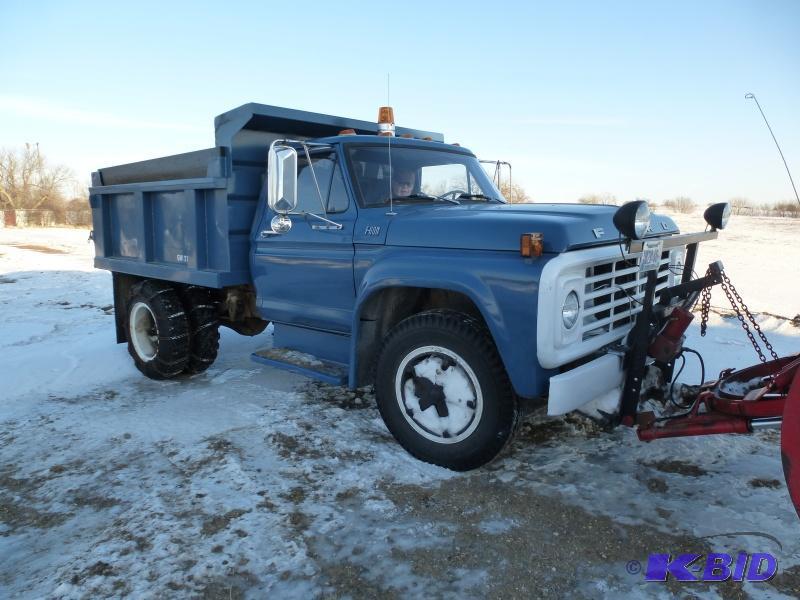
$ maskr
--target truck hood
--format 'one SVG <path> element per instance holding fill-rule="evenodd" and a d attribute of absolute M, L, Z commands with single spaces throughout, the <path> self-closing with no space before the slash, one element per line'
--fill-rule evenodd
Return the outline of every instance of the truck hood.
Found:
<path fill-rule="evenodd" d="M 386 245 L 509 251 L 519 251 L 521 233 L 542 233 L 544 253 L 558 253 L 575 248 L 602 245 L 617 241 L 619 236 L 612 219 L 617 207 L 575 204 L 502 204 L 466 203 L 461 205 L 411 206 L 399 207 L 387 230 Z M 678 233 L 678 228 L 670 218 L 653 214 L 650 236 Z"/>

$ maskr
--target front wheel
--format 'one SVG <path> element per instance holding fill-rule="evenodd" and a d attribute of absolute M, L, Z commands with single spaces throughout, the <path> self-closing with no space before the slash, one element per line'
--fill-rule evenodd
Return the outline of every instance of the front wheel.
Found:
<path fill-rule="evenodd" d="M 510 440 L 517 424 L 518 408 L 507 376 L 491 337 L 482 324 L 470 316 L 452 311 L 429 311 L 405 319 L 390 332 L 378 359 L 376 377 L 376 400 L 383 419 L 391 433 L 406 450 L 419 459 L 458 471 L 470 470 L 486 464 L 498 455 Z"/>

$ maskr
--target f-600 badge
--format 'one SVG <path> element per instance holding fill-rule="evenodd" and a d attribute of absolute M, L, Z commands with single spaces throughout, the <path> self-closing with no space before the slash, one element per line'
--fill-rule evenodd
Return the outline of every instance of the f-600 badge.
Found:
<path fill-rule="evenodd" d="M 380 234 L 381 228 L 380 226 L 374 225 L 367 225 L 364 231 L 364 235 L 369 236 L 377 236 Z"/>

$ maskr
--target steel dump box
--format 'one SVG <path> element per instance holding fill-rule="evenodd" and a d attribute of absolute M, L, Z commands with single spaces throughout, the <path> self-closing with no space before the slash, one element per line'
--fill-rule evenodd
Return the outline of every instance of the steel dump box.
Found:
<path fill-rule="evenodd" d="M 196 284 L 215 288 L 247 282 L 249 278 L 247 265 L 249 230 L 255 205 L 255 198 L 250 199 L 242 188 L 244 180 L 226 176 L 227 148 L 219 148 L 190 153 L 197 164 L 189 166 L 184 159 L 190 155 L 181 155 L 101 170 L 94 174 L 90 197 L 96 251 L 95 266 L 113 271 L 153 278 Z M 155 180 L 158 165 L 181 178 Z M 151 179 L 147 181 L 136 181 L 137 176 Z M 250 184 L 257 187 L 257 175 Z"/>
<path fill-rule="evenodd" d="M 251 229 L 255 211 L 264 186 L 268 148 L 273 140 L 282 138 L 305 139 L 333 136 L 343 129 L 354 129 L 357 133 L 374 134 L 376 123 L 258 104 L 246 104 L 215 118 L 215 148 L 101 169 L 92 174 L 90 197 L 96 251 L 95 266 L 115 272 L 217 288 L 250 282 L 249 254 Z M 397 127 L 398 132 L 442 141 L 442 134 Z"/>

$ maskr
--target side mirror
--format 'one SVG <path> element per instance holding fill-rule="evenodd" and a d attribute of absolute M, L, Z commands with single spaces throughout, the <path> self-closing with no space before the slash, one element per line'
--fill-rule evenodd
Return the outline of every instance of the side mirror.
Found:
<path fill-rule="evenodd" d="M 289 146 L 273 143 L 270 148 L 268 156 L 268 203 L 270 208 L 281 215 L 285 215 L 295 209 L 297 205 L 297 166 L 298 160 L 296 150 Z"/>

